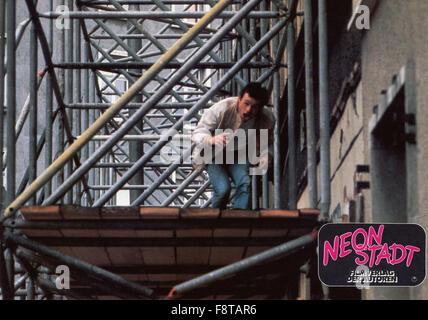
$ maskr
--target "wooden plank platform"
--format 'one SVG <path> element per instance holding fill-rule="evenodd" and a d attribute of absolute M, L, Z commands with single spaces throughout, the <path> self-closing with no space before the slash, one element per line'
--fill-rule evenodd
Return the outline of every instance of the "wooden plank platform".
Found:
<path fill-rule="evenodd" d="M 163 298 L 174 285 L 220 267 L 230 264 L 272 247 L 286 242 L 310 232 L 320 224 L 318 220 L 319 211 L 314 209 L 290 210 L 276 210 L 272 209 L 254 210 L 184 209 L 161 207 L 114 207 L 92 208 L 54 205 L 52 206 L 32 206 L 20 208 L 24 221 L 15 220 L 13 226 L 32 239 L 64 253 L 119 274 L 125 278 L 153 288 L 159 298 Z M 222 289 L 218 293 L 209 290 L 200 294 L 199 298 L 230 296 L 237 296 Z M 263 296 L 263 291 L 256 294 Z"/>

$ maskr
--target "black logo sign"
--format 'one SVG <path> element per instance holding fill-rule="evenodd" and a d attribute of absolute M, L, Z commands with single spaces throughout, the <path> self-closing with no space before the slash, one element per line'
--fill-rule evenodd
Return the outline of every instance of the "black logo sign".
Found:
<path fill-rule="evenodd" d="M 326 224 L 319 230 L 318 245 L 319 279 L 328 286 L 356 286 L 360 288 L 375 286 L 417 286 L 424 281 L 426 273 L 426 237 L 425 230 L 417 224 Z"/>

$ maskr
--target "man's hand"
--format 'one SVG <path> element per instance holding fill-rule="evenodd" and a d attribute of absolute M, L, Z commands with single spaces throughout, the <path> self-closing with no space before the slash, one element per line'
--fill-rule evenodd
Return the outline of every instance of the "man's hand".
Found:
<path fill-rule="evenodd" d="M 231 133 L 229 132 L 225 132 L 211 138 L 211 144 L 213 145 L 217 145 L 222 147 L 226 145 L 228 142 L 228 137 Z"/>
<path fill-rule="evenodd" d="M 258 164 L 258 168 L 265 171 L 266 170 L 271 166 L 272 162 L 272 158 L 269 154 L 265 154 L 259 161 Z"/>

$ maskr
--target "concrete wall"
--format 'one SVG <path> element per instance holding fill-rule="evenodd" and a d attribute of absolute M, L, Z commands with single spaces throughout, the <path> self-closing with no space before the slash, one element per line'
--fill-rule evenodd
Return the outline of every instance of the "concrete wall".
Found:
<path fill-rule="evenodd" d="M 415 72 L 416 134 L 416 167 L 413 179 L 415 194 L 406 194 L 415 199 L 416 217 L 406 221 L 420 223 L 427 231 L 428 227 L 428 160 L 428 109 L 426 105 L 428 98 L 428 92 L 425 86 L 428 80 L 428 36 L 426 32 L 428 25 L 428 2 L 423 0 L 379 0 L 376 7 L 371 10 L 370 30 L 362 31 L 361 50 L 361 81 L 356 93 L 356 114 L 348 100 L 343 114 L 331 138 L 331 212 L 339 205 L 343 215 L 347 201 L 356 199 L 358 195 L 353 191 L 355 165 L 371 163 L 369 122 L 373 114 L 373 107 L 381 102 L 383 98 L 381 92 L 391 86 L 393 76 L 398 74 L 409 61 L 414 61 Z M 364 299 L 428 299 L 428 284 L 426 280 L 420 287 L 412 288 L 369 289 L 362 293 Z M 381 218 L 385 222 L 399 222 L 397 216 L 390 216 L 386 211 L 382 217 L 372 217 L 372 203 L 377 205 L 377 195 L 370 190 L 363 190 L 365 222 L 370 222 Z M 298 208 L 307 207 L 307 188 L 299 198 Z M 396 176 L 404 175 L 405 167 L 401 167 Z M 395 191 L 389 196 L 399 198 Z M 329 98 L 335 101 L 334 95 Z M 330 60 L 330 64 L 335 62 Z"/>
<path fill-rule="evenodd" d="M 364 36 L 362 42 L 362 82 L 363 88 L 364 122 L 368 123 L 371 116 L 371 108 L 380 102 L 381 98 L 380 92 L 390 86 L 392 76 L 399 73 L 400 69 L 410 60 L 414 60 L 416 73 L 416 81 L 417 161 L 417 174 L 418 206 L 418 221 L 426 230 L 428 225 L 426 216 L 428 207 L 428 201 L 426 196 L 428 192 L 428 166 L 426 165 L 428 157 L 428 133 L 427 129 L 428 121 L 428 110 L 426 106 L 428 94 L 424 84 L 428 80 L 427 69 L 428 36 L 425 32 L 428 26 L 428 21 L 426 17 L 428 12 L 428 2 L 420 0 L 401 1 L 397 0 L 380 1 L 376 10 L 371 17 L 371 28 Z M 416 298 L 428 298 L 428 284 L 426 283 L 411 291 L 410 296 Z M 383 291 L 373 294 L 373 298 L 380 298 L 401 297 L 402 292 L 387 292 Z M 366 160 L 370 162 L 370 154 L 366 153 Z M 367 126 L 365 126 L 366 136 L 368 136 Z"/>

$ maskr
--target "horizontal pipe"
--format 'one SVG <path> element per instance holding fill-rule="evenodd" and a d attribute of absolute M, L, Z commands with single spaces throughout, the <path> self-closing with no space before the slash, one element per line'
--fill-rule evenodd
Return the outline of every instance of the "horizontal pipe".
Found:
<path fill-rule="evenodd" d="M 299 219 L 297 222 L 295 218 L 285 219 L 287 218 L 272 218 L 261 220 L 262 219 L 246 218 L 208 219 L 199 219 L 185 218 L 177 220 L 161 219 L 151 219 L 147 218 L 140 220 L 131 220 L 117 218 L 113 220 L 92 219 L 76 220 L 40 220 L 36 221 L 20 220 L 9 220 L 4 222 L 4 226 L 18 230 L 31 229 L 45 230 L 64 229 L 83 229 L 88 230 L 101 229 L 116 230 L 120 229 L 127 230 L 172 230 L 211 229 L 215 228 L 226 229 L 246 228 L 257 229 L 268 229 L 270 228 L 281 229 L 294 228 L 292 229 L 312 228 L 320 225 L 319 222 L 309 219 Z"/>
<path fill-rule="evenodd" d="M 52 66 L 56 68 L 69 69 L 98 69 L 102 70 L 121 69 L 148 69 L 153 66 L 154 62 L 118 62 L 114 63 L 106 62 L 108 63 L 98 62 L 89 63 L 83 62 L 66 62 L 62 63 L 57 63 Z M 192 69 L 228 69 L 234 66 L 238 62 L 201 62 L 194 65 Z M 272 67 L 272 63 L 260 62 L 249 62 L 242 65 L 242 68 L 268 68 Z M 170 62 L 164 65 L 164 69 L 176 69 L 181 67 L 183 63 L 177 62 Z"/>
<path fill-rule="evenodd" d="M 39 276 L 39 277 L 36 278 L 36 282 L 44 291 L 48 291 L 58 295 L 65 296 L 78 300 L 95 300 L 94 298 L 83 295 L 79 293 L 72 289 L 58 289 L 56 285 L 50 280 Z"/>
<path fill-rule="evenodd" d="M 140 19 L 198 19 L 203 17 L 209 12 L 188 12 L 166 11 L 122 11 L 112 12 L 90 11 L 71 11 L 67 13 L 61 12 L 49 12 L 39 13 L 39 17 L 44 18 L 54 19 L 67 17 L 69 19 L 106 19 L 110 18 L 115 19 L 133 19 L 131 18 Z M 276 11 L 253 11 L 247 15 L 247 18 L 254 18 L 258 19 L 265 18 L 271 19 L 272 18 L 281 18 L 283 15 Z M 215 17 L 217 19 L 230 19 L 237 13 L 233 11 L 224 11 Z"/>
<path fill-rule="evenodd" d="M 163 0 L 162 2 L 165 4 L 190 4 L 188 5 L 197 4 L 206 4 L 206 0 Z M 153 4 L 153 0 L 118 0 L 116 2 L 122 5 L 125 4 L 134 4 L 151 5 Z M 101 4 L 104 5 L 108 5 L 112 3 L 108 0 L 80 0 L 81 5 L 89 5 L 87 4 L 97 5 Z M 233 1 L 230 3 L 241 3 L 238 1 Z"/>
<path fill-rule="evenodd" d="M 73 276 L 72 278 L 82 284 L 88 285 L 92 288 L 98 289 L 106 295 L 110 295 L 117 296 L 124 299 L 136 299 L 136 296 L 125 292 L 123 289 L 119 290 L 115 290 L 113 286 L 109 286 L 105 281 L 93 278 L 90 278 L 87 274 L 83 273 L 83 274 L 77 270 L 74 269 L 69 271 Z M 52 261 L 48 261 L 43 257 L 39 255 L 32 251 L 26 249 L 18 248 L 15 252 L 16 256 L 39 265 L 45 265 L 48 273 L 53 274 L 56 268 L 56 264 Z M 42 272 L 38 271 L 38 276 Z"/>
<path fill-rule="evenodd" d="M 162 138 L 164 139 L 165 137 L 161 135 L 126 135 L 121 138 L 121 140 L 130 141 L 149 141 L 158 140 Z M 178 134 L 171 139 L 174 141 L 179 141 L 182 139 L 188 139 L 190 142 L 191 135 L 182 134 Z M 91 138 L 91 140 L 98 141 L 108 140 L 111 136 L 109 135 L 96 135 Z M 76 137 L 79 138 L 80 136 Z"/>
<path fill-rule="evenodd" d="M 129 290 L 131 290 L 135 293 L 147 297 L 151 297 L 153 294 L 153 290 L 128 281 L 116 275 L 106 271 L 98 267 L 70 256 L 64 254 L 54 250 L 35 241 L 27 239 L 19 235 L 8 232 L 5 235 L 7 241 L 10 241 L 25 248 L 41 253 L 41 254 L 56 260 L 64 264 L 85 272 L 88 274 L 102 279 L 120 287 L 124 287 Z"/>
<path fill-rule="evenodd" d="M 111 106 L 111 104 L 105 103 L 75 103 L 71 104 L 67 104 L 67 108 L 74 109 L 106 109 Z M 175 103 L 159 103 L 152 107 L 154 109 L 182 109 L 186 108 L 187 109 L 193 107 L 194 103 L 188 103 L 184 102 L 182 103 L 179 102 Z M 124 106 L 123 109 L 137 109 L 143 106 L 144 102 L 142 103 L 129 103 Z M 207 103 L 206 108 L 212 107 L 212 103 Z"/>
<path fill-rule="evenodd" d="M 121 190 L 144 190 L 150 188 L 150 185 L 126 185 L 121 188 Z M 113 186 L 109 185 L 89 185 L 89 188 L 95 190 L 107 190 L 111 188 Z M 157 190 L 162 189 L 176 189 L 183 186 L 179 185 L 174 184 L 176 185 L 161 185 L 156 188 Z M 203 185 L 188 185 L 183 188 L 185 189 L 198 189 Z"/>
<path fill-rule="evenodd" d="M 124 168 L 131 167 L 136 163 L 132 162 L 113 162 L 109 163 L 98 163 L 93 166 L 93 168 Z M 168 167 L 172 164 L 169 163 L 155 162 L 150 162 L 145 164 L 145 169 L 152 169 L 155 167 Z M 185 164 L 181 163 L 179 168 L 193 168 L 192 164 Z"/>
<path fill-rule="evenodd" d="M 191 280 L 187 281 L 176 286 L 170 291 L 168 298 L 177 298 L 183 294 L 205 285 L 209 284 L 242 271 L 246 270 L 252 267 L 274 259 L 280 258 L 308 245 L 314 243 L 317 237 L 317 231 L 285 243 L 263 252 L 242 260 L 219 269 L 208 273 Z"/>
<path fill-rule="evenodd" d="M 235 237 L 209 238 L 211 237 L 179 238 L 175 237 L 167 238 L 140 238 L 132 237 L 128 238 L 110 237 L 104 237 L 100 238 L 94 237 L 32 237 L 32 240 L 43 246 L 68 247 L 102 247 L 172 247 L 176 246 L 181 247 L 228 247 L 253 246 L 257 247 L 264 246 L 276 246 L 286 241 L 286 237 L 256 237 L 252 238 L 244 237 L 243 238 Z"/>
<path fill-rule="evenodd" d="M 141 34 L 118 34 L 117 36 L 122 39 L 145 39 L 149 38 L 145 35 Z M 183 35 L 181 34 L 156 34 L 152 36 L 156 38 L 157 39 L 178 39 Z M 111 40 L 111 36 L 101 35 L 91 35 L 91 39 L 107 40 Z M 209 38 L 213 36 L 210 34 L 202 34 L 198 36 L 201 38 Z M 229 35 L 229 40 L 238 36 L 236 35 Z"/>

